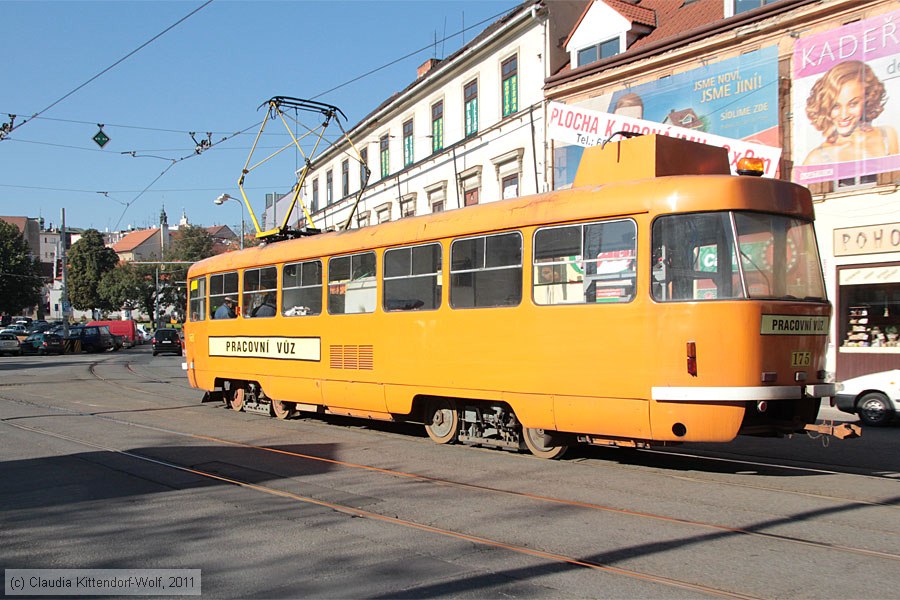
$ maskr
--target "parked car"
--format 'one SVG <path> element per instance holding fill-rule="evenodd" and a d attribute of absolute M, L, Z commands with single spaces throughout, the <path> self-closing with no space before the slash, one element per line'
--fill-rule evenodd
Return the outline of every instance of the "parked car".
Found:
<path fill-rule="evenodd" d="M 13 355 L 17 355 L 21 354 L 21 349 L 19 340 L 16 334 L 11 332 L 9 332 L 5 331 L 0 332 L 0 355 L 4 355 L 8 354 Z"/>
<path fill-rule="evenodd" d="M 124 346 L 124 337 L 116 334 L 111 334 L 113 342 L 113 351 L 117 351 L 121 350 Z"/>
<path fill-rule="evenodd" d="M 135 321 L 131 320 L 105 320 L 103 321 L 92 321 L 87 324 L 89 326 L 106 326 L 112 335 L 120 335 L 123 339 L 124 348 L 132 348 L 137 342 L 137 327 Z"/>
<path fill-rule="evenodd" d="M 140 339 L 140 343 L 146 343 L 152 341 L 153 334 L 143 325 L 137 325 L 137 334 Z"/>
<path fill-rule="evenodd" d="M 156 356 L 161 353 L 170 353 L 182 355 L 182 344 L 180 335 L 178 330 L 169 328 L 160 328 L 154 334 L 152 340 L 152 355 Z"/>
<path fill-rule="evenodd" d="M 3 331 L 6 332 L 11 332 L 17 335 L 22 336 L 26 335 L 26 328 L 23 324 L 15 323 L 7 326 Z"/>
<path fill-rule="evenodd" d="M 44 355 L 53 353 L 63 355 L 65 351 L 64 343 L 62 337 L 58 335 L 46 333 L 35 333 L 28 336 L 21 344 L 21 350 L 22 354 L 31 354 Z"/>
<path fill-rule="evenodd" d="M 103 352 L 112 348 L 114 343 L 111 335 L 107 328 L 92 326 L 78 326 L 70 328 L 68 339 L 80 340 L 82 350 L 88 352 Z"/>
<path fill-rule="evenodd" d="M 863 423 L 870 426 L 884 426 L 900 414 L 900 370 L 891 370 L 857 377 L 842 382 L 843 387 L 842 391 L 835 395 L 835 405 L 841 411 L 858 415 Z"/>

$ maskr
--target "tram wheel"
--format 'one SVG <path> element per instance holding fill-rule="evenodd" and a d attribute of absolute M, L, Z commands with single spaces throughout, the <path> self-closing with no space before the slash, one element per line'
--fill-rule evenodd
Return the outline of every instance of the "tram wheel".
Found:
<path fill-rule="evenodd" d="M 543 429 L 523 428 L 523 439 L 528 450 L 537 457 L 550 460 L 562 457 L 569 447 L 565 445 L 551 446 L 546 446 L 546 436 Z"/>
<path fill-rule="evenodd" d="M 284 420 L 290 418 L 295 412 L 295 403 L 272 399 L 270 399 L 272 413 L 277 419 Z"/>
<path fill-rule="evenodd" d="M 231 408 L 235 411 L 239 412 L 243 410 L 244 405 L 245 401 L 246 392 L 245 388 L 241 387 L 234 387 L 230 392 Z"/>
<path fill-rule="evenodd" d="M 425 408 L 424 422 L 426 431 L 431 439 L 439 444 L 455 443 L 459 433 L 459 419 L 455 404 L 452 400 L 441 398 L 428 399 Z"/>

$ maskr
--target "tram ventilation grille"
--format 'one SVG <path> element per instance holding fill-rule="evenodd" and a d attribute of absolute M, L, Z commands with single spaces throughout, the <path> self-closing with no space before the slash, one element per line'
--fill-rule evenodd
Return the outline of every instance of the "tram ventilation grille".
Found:
<path fill-rule="evenodd" d="M 374 370 L 374 354 L 372 345 L 330 345 L 330 367 L 334 369 L 361 370 Z"/>

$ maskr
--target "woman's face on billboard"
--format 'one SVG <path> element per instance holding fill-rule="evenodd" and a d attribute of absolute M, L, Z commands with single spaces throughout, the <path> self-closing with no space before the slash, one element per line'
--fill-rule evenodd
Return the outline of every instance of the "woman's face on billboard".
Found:
<path fill-rule="evenodd" d="M 855 78 L 843 84 L 832 106 L 830 116 L 836 131 L 840 136 L 848 136 L 854 131 L 861 121 L 864 104 L 864 90 L 860 81 Z"/>

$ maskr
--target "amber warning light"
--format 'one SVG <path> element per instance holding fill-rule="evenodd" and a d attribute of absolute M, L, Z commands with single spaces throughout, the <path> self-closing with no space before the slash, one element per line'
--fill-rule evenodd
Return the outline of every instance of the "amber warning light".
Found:
<path fill-rule="evenodd" d="M 746 157 L 738 160 L 737 171 L 739 175 L 762 176 L 765 171 L 764 159 L 755 157 Z"/>
<path fill-rule="evenodd" d="M 695 377 L 697 376 L 697 372 L 696 343 L 692 341 L 686 342 L 687 364 L 687 370 L 690 375 Z"/>

